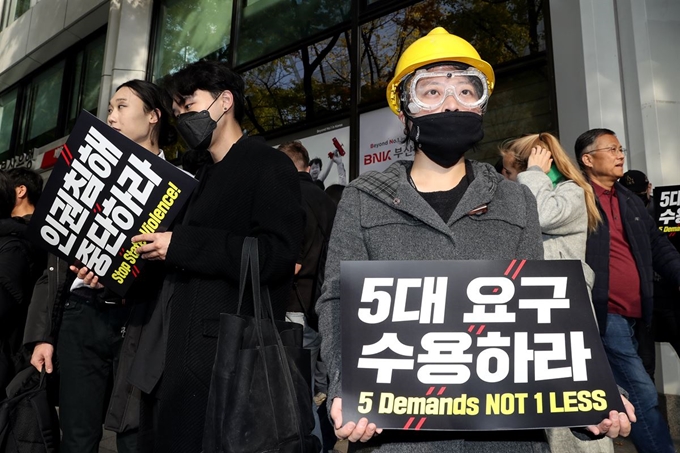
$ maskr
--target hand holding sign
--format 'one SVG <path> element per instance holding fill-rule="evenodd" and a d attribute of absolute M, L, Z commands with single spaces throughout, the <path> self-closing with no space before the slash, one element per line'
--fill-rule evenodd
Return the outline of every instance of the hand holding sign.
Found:
<path fill-rule="evenodd" d="M 168 249 L 172 236 L 172 232 L 166 232 L 162 233 L 157 233 L 137 235 L 132 238 L 132 243 L 147 243 L 137 248 L 137 253 L 140 254 L 143 259 L 164 261 L 166 257 Z"/>
<path fill-rule="evenodd" d="M 95 289 L 99 289 L 103 288 L 103 284 L 99 283 L 99 279 L 89 268 L 85 267 L 79 268 L 73 265 L 68 268 L 73 272 L 76 273 L 77 277 L 82 280 L 85 285 Z"/>
<path fill-rule="evenodd" d="M 167 230 L 198 182 L 171 164 L 152 154 L 148 150 L 106 125 L 87 112 L 83 112 L 76 123 L 45 188 L 27 230 L 27 235 L 31 240 L 70 263 L 85 266 L 79 270 L 72 268 L 91 287 L 101 287 L 100 282 L 110 290 L 122 297 L 139 275 L 145 263 L 136 249 L 139 245 L 130 240 L 133 235 L 154 236 L 154 244 L 143 249 L 149 259 L 164 260 L 171 234 L 152 235 Z"/>
<path fill-rule="evenodd" d="M 369 423 L 366 417 L 361 418 L 358 423 L 351 421 L 342 426 L 342 398 L 338 397 L 333 399 L 330 415 L 332 420 L 336 437 L 341 440 L 348 440 L 351 442 L 358 442 L 356 441 L 366 442 L 376 435 L 382 432 L 382 428 L 377 428 L 374 423 Z"/>
<path fill-rule="evenodd" d="M 609 418 L 605 419 L 599 424 L 597 426 L 593 425 L 586 427 L 589 431 L 596 435 L 604 434 L 608 437 L 613 438 L 620 436 L 626 437 L 630 434 L 631 428 L 631 423 L 636 421 L 634 406 L 622 394 L 621 398 L 626 412 L 625 413 L 614 410 L 610 411 Z"/>

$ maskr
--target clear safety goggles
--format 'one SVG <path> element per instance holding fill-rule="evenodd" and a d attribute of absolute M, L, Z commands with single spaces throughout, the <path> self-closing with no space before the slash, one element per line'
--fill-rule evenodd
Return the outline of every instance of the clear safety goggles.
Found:
<path fill-rule="evenodd" d="M 449 95 L 453 97 L 463 110 L 483 110 L 488 100 L 488 93 L 487 80 L 483 73 L 473 67 L 465 70 L 442 70 L 430 72 L 423 70 L 417 72 L 409 82 L 407 105 L 409 112 L 413 114 L 418 113 L 422 110 L 429 111 L 434 110 L 442 106 Z"/>

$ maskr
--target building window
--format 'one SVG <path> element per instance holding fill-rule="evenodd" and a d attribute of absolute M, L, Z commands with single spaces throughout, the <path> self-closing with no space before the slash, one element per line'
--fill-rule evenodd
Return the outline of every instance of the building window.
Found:
<path fill-rule="evenodd" d="M 58 128 L 59 112 L 61 100 L 65 61 L 62 60 L 32 79 L 26 88 L 25 93 L 25 106 L 22 113 L 23 119 L 20 135 L 19 148 L 24 151 L 40 147 L 53 141 L 61 136 Z"/>
<path fill-rule="evenodd" d="M 479 146 L 474 159 L 490 161 L 497 159 L 497 145 L 503 141 L 526 132 L 547 131 L 557 132 L 553 94 L 554 88 L 546 47 L 546 33 L 544 19 L 546 0 L 354 0 L 355 9 L 351 0 L 241 0 L 235 3 L 229 0 L 189 0 L 190 8 L 178 0 L 161 0 L 153 73 L 155 81 L 201 58 L 227 61 L 244 77 L 246 84 L 246 116 L 242 125 L 249 133 L 262 135 L 271 140 L 347 119 L 355 125 L 358 115 L 386 107 L 385 89 L 393 75 L 398 58 L 412 42 L 439 26 L 468 40 L 496 72 L 496 86 L 485 117 L 485 139 Z M 208 30 L 221 30 L 222 41 L 200 37 Z M 361 80 L 351 80 L 352 57 L 356 59 Z M 352 112 L 350 99 L 355 92 L 359 93 L 357 108 Z M 350 37 L 358 31 L 359 41 L 353 44 L 357 53 L 351 52 Z M 222 25 L 210 25 L 215 16 L 223 21 Z M 207 16 L 198 21 L 199 11 Z M 234 42 L 229 42 L 232 25 Z M 221 2 L 220 8 L 209 2 Z M 358 30 L 352 29 L 352 23 L 358 24 Z M 231 18 L 232 5 L 236 17 Z"/>
<path fill-rule="evenodd" d="M 86 38 L 79 45 L 64 52 L 64 56 L 55 58 L 52 62 L 24 79 L 9 90 L 0 94 L 0 167 L 4 168 L 13 165 L 11 159 L 16 156 L 33 153 L 38 149 L 68 135 L 79 113 L 84 109 L 96 115 L 99 100 L 105 41 L 105 34 L 102 30 L 93 37 Z"/>
<path fill-rule="evenodd" d="M 2 15 L 0 25 L 0 30 L 5 28 L 25 13 L 33 6 L 31 0 L 8 0 L 2 3 Z"/>
<path fill-rule="evenodd" d="M 220 60 L 227 59 L 229 48 L 232 17 L 232 0 L 163 0 L 160 5 L 158 19 L 158 37 L 154 54 L 153 75 L 153 80 L 157 81 L 167 75 L 177 71 L 188 64 L 203 58 L 207 58 Z"/>
<path fill-rule="evenodd" d="M 12 134 L 15 117 L 18 91 L 19 90 L 15 89 L 1 95 L 0 96 L 0 162 L 11 156 L 10 155 Z"/>
<path fill-rule="evenodd" d="M 474 158 L 492 163 L 499 159 L 499 146 L 507 140 L 516 138 L 526 133 L 550 132 L 557 135 L 557 125 L 555 121 L 554 107 L 551 103 L 551 87 L 549 67 L 545 58 L 537 58 L 524 61 L 520 64 L 498 70 L 496 74 L 497 81 L 495 89 L 489 101 L 489 105 L 484 117 L 484 140 L 477 146 Z"/>
<path fill-rule="evenodd" d="M 332 27 L 350 20 L 351 0 L 246 0 L 240 14 L 240 23 L 237 41 L 235 65 L 239 65 L 261 57 L 267 54 L 291 45 L 304 39 L 319 34 Z"/>
<path fill-rule="evenodd" d="M 335 36 L 303 48 L 286 56 L 260 66 L 243 74 L 246 84 L 246 118 L 243 125 L 249 132 L 262 134 L 292 125 L 322 121 L 324 117 L 349 110 L 350 102 L 350 72 L 349 53 L 347 45 L 348 32 L 338 32 Z"/>
<path fill-rule="evenodd" d="M 527 5 L 535 2 L 519 1 L 491 2 L 479 0 L 468 2 L 456 2 L 455 8 L 448 2 L 442 2 L 438 0 L 426 0 L 366 23 L 361 28 L 362 102 L 367 103 L 384 99 L 386 86 L 393 75 L 399 55 L 413 42 L 434 28 L 439 26 L 469 41 L 479 53 L 483 59 L 491 64 L 495 70 L 504 63 L 545 51 L 546 47 L 542 8 L 532 9 Z M 510 10 L 510 3 L 517 4 Z"/>
<path fill-rule="evenodd" d="M 80 112 L 84 110 L 96 115 L 101 84 L 101 79 L 103 67 L 105 43 L 105 34 L 88 43 L 84 50 L 78 53 L 76 58 L 72 93 L 69 108 L 68 124 L 66 133 L 70 133 Z"/>

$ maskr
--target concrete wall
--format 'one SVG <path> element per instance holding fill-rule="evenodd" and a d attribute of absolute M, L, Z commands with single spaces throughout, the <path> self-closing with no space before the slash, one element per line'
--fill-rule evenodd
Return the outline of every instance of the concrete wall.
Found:
<path fill-rule="evenodd" d="M 651 183 L 658 186 L 680 184 L 680 81 L 678 77 L 680 69 L 680 4 L 677 0 L 628 0 L 619 2 L 630 8 L 633 19 L 630 31 L 634 37 L 638 79 L 637 93 L 640 97 L 639 110 L 633 113 L 639 115 L 641 123 L 635 125 L 642 136 L 641 142 L 643 149 L 632 162 L 642 169 L 644 165 Z M 659 348 L 662 372 L 656 379 L 658 389 L 668 395 L 680 395 L 680 362 L 677 355 L 669 345 L 665 344 Z M 677 411 L 677 398 L 675 406 Z"/>
<path fill-rule="evenodd" d="M 145 79 L 149 53 L 153 0 L 42 0 L 0 33 L 0 87 L 0 91 L 7 89 L 50 60 L 101 27 L 108 24 L 98 115 L 103 121 L 107 114 L 107 105 L 113 90 L 128 79 Z M 52 143 L 36 151 L 34 159 L 39 159 L 41 152 L 55 148 Z M 64 142 L 65 138 L 54 142 L 59 144 Z"/>
<path fill-rule="evenodd" d="M 565 149 L 573 151 L 573 144 L 579 134 L 590 128 L 605 127 L 615 131 L 624 147 L 630 149 L 626 156 L 627 167 L 645 171 L 653 185 L 680 185 L 680 51 L 680 1 L 674 0 L 551 0 L 549 4 L 557 91 L 557 102 L 560 136 Z M 659 391 L 668 395 L 680 395 L 680 360 L 668 345 L 659 345 L 657 358 L 659 365 L 656 380 Z"/>
<path fill-rule="evenodd" d="M 564 148 L 573 152 L 573 146 L 576 139 L 582 132 L 595 127 L 604 127 L 614 130 L 625 148 L 628 142 L 625 124 L 624 103 L 614 7 L 613 0 L 554 0 L 549 3 L 550 14 L 553 33 L 553 56 L 554 60 L 557 92 L 557 105 L 560 136 Z"/>
<path fill-rule="evenodd" d="M 103 71 L 98 115 L 102 120 L 106 117 L 108 102 L 113 92 L 120 84 L 132 79 L 145 79 L 149 54 L 153 0 L 112 0 L 109 12 L 109 26 L 106 39 L 105 60 Z"/>
<path fill-rule="evenodd" d="M 107 23 L 109 0 L 42 0 L 0 33 L 0 90 L 4 90 L 14 84 L 52 58 Z"/>
<path fill-rule="evenodd" d="M 632 31 L 634 36 L 639 82 L 637 86 L 640 99 L 640 115 L 642 127 L 644 152 L 638 160 L 646 165 L 650 181 L 656 185 L 671 185 L 680 184 L 680 81 L 678 77 L 680 70 L 680 3 L 676 0 L 646 0 L 642 2 L 635 0 L 627 0 L 634 17 Z"/>
<path fill-rule="evenodd" d="M 557 91 L 557 106 L 561 139 L 566 149 L 571 150 L 576 137 L 589 128 L 604 127 L 614 130 L 624 146 L 628 148 L 627 167 L 646 171 L 653 185 L 667 185 L 680 184 L 680 87 L 677 77 L 680 69 L 680 2 L 672 0 L 552 0 L 549 5 L 553 36 L 553 46 Z"/>

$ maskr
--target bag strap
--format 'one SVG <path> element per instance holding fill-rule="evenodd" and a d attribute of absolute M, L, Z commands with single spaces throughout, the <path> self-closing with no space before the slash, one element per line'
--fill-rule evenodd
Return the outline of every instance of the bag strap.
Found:
<path fill-rule="evenodd" d="M 249 237 L 246 240 L 249 246 L 250 263 L 253 297 L 253 305 L 255 317 L 257 319 L 264 319 L 262 296 L 262 287 L 260 279 L 259 253 L 257 239 Z M 261 323 L 256 323 L 257 328 L 259 329 L 259 333 L 262 334 L 262 330 Z M 263 347 L 265 346 L 262 336 L 260 345 Z"/>
<path fill-rule="evenodd" d="M 259 254 L 256 238 L 245 237 L 242 255 L 248 258 L 242 258 L 242 267 L 245 260 L 246 263 L 246 275 L 247 273 L 247 264 L 249 260 L 250 266 L 252 287 L 254 316 L 255 320 L 254 324 L 256 333 L 258 340 L 258 348 L 263 355 L 265 345 L 262 327 L 262 300 L 259 269 Z M 262 361 L 264 369 L 264 373 L 267 384 L 267 388 L 272 389 L 270 374 L 266 359 L 264 356 Z M 277 413 L 273 400 L 271 390 L 267 394 L 273 415 Z M 242 273 L 242 280 L 245 287 L 245 279 Z M 278 432 L 278 427 L 274 426 L 275 432 Z M 276 417 L 274 417 L 274 424 L 276 425 Z M 278 330 L 274 329 L 277 335 Z M 241 300 L 243 295 L 241 291 Z"/>
<path fill-rule="evenodd" d="M 45 446 L 52 447 L 54 448 L 59 443 L 59 439 L 55 435 L 52 414 L 46 393 L 46 378 L 45 367 L 43 363 L 38 388 L 42 393 L 34 396 L 30 400 L 35 413 L 39 429 Z"/>
<path fill-rule="evenodd" d="M 299 435 L 301 453 L 304 453 L 304 434 L 301 427 L 301 416 L 296 397 L 293 380 L 285 349 L 278 330 L 275 320 L 269 292 L 267 287 L 260 284 L 259 267 L 259 258 L 258 243 L 256 238 L 252 238 L 251 244 L 251 272 L 253 280 L 254 304 L 256 307 L 256 318 L 259 314 L 263 318 L 268 318 L 272 325 L 272 331 L 275 337 L 277 350 L 285 383 L 291 403 L 293 407 L 294 422 Z M 255 322 L 259 337 L 261 342 L 260 345 L 264 346 L 261 323 Z M 265 359 L 265 372 L 268 385 L 269 385 L 269 373 L 267 369 Z M 274 407 L 270 392 L 270 402 L 274 411 Z"/>
<path fill-rule="evenodd" d="M 236 314 L 240 316 L 247 279 L 248 270 L 250 259 L 251 240 L 254 238 L 246 237 L 244 240 L 242 247 L 241 260 L 240 276 L 239 283 L 239 293 L 238 306 Z"/>

